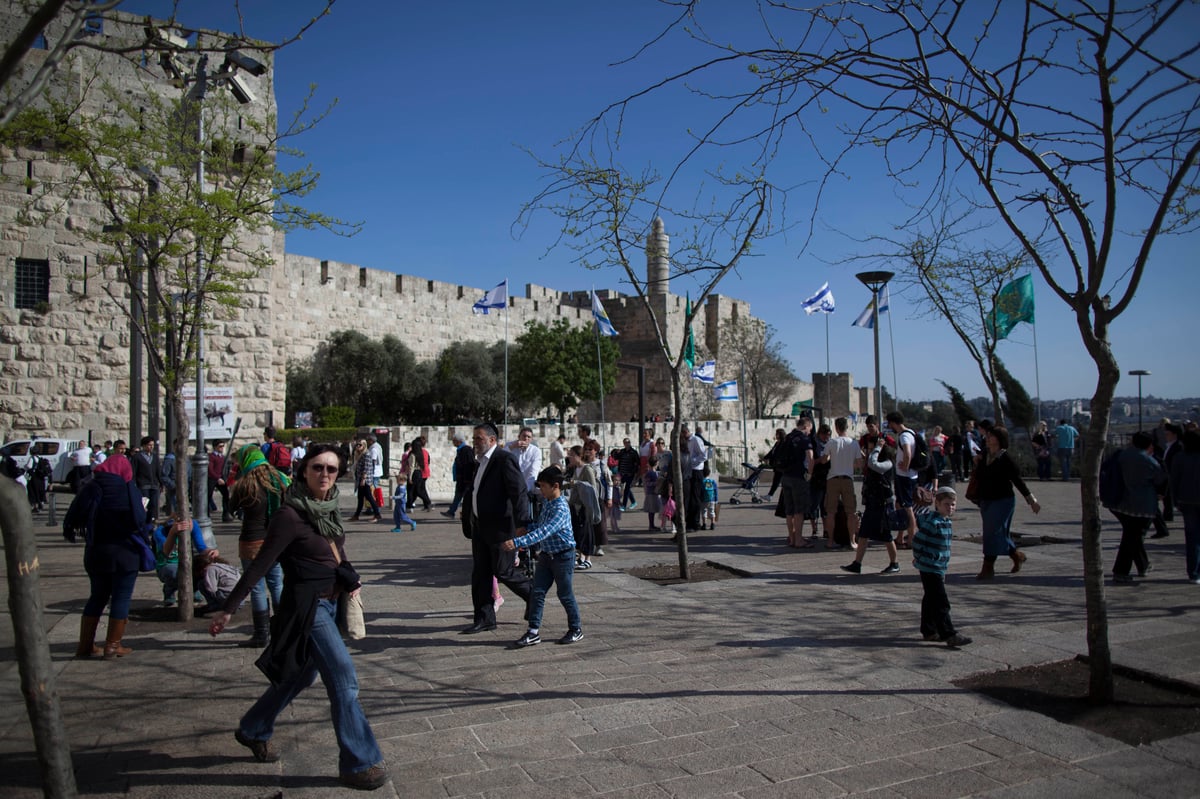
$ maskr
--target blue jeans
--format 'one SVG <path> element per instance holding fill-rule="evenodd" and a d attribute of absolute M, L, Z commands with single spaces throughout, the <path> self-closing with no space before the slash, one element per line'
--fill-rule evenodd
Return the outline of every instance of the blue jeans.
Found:
<path fill-rule="evenodd" d="M 383 757 L 371 728 L 358 700 L 359 686 L 354 665 L 336 626 L 336 604 L 323 598 L 319 601 L 309 638 L 309 661 L 295 679 L 278 685 L 271 685 L 242 718 L 238 727 L 245 736 L 254 740 L 269 740 L 273 735 L 276 718 L 304 688 L 308 687 L 319 672 L 330 701 L 332 721 L 339 748 L 339 772 L 345 774 L 362 772 L 383 761 Z"/>
<path fill-rule="evenodd" d="M 163 586 L 163 601 L 170 601 L 174 599 L 178 588 L 178 562 L 169 562 L 157 567 L 157 575 Z"/>
<path fill-rule="evenodd" d="M 1200 505 L 1194 504 L 1182 504 L 1178 506 L 1184 523 L 1185 547 L 1186 566 L 1188 579 L 1195 579 L 1200 578 Z"/>
<path fill-rule="evenodd" d="M 99 617 L 110 602 L 109 615 L 111 620 L 124 620 L 128 618 L 131 599 L 138 572 L 117 572 L 107 571 L 95 574 L 89 573 L 91 591 L 83 612 L 83 616 Z"/>
<path fill-rule="evenodd" d="M 268 600 L 268 590 L 269 592 L 270 602 L 275 608 L 279 608 L 283 584 L 283 575 L 281 565 L 276 561 L 269 569 L 264 579 L 260 580 L 251 588 L 250 597 L 252 612 L 262 613 L 269 611 Z M 253 561 L 248 559 L 241 559 L 243 574 L 247 571 Z"/>
<path fill-rule="evenodd" d="M 393 506 L 393 520 L 395 528 L 400 528 L 404 523 L 415 527 L 413 520 L 407 515 L 404 502 L 398 501 L 394 497 Z"/>
<path fill-rule="evenodd" d="M 1071 462 L 1073 450 L 1065 448 L 1059 448 L 1057 451 L 1061 472 L 1061 479 L 1065 481 L 1070 478 L 1071 468 Z"/>
<path fill-rule="evenodd" d="M 1015 497 L 1008 497 L 997 500 L 982 500 L 979 504 L 982 526 L 983 554 L 988 557 L 1009 556 L 1016 546 L 1011 537 L 1011 526 L 1015 509 Z"/>
<path fill-rule="evenodd" d="M 570 630 L 581 630 L 581 619 L 578 604 L 573 593 L 573 574 L 575 566 L 575 549 L 554 553 L 539 553 L 536 561 L 528 615 L 530 629 L 540 629 L 546 595 L 552 583 L 557 585 L 557 595 L 567 614 L 568 626 Z"/>

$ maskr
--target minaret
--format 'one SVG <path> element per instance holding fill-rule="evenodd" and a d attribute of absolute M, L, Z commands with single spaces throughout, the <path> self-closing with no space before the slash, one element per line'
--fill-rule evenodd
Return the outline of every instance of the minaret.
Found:
<path fill-rule="evenodd" d="M 666 296 L 669 292 L 669 251 L 670 242 L 669 237 L 665 232 L 665 227 L 661 217 L 656 217 L 652 224 L 652 232 L 648 240 L 646 248 L 647 263 L 646 292 L 649 296 L 661 295 Z"/>

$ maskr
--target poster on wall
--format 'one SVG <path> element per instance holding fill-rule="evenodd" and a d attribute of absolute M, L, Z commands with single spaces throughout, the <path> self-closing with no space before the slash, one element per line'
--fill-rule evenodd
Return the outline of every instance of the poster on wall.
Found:
<path fill-rule="evenodd" d="M 300 429 L 309 429 L 313 427 L 313 411 L 297 411 L 295 414 L 295 428 Z"/>
<path fill-rule="evenodd" d="M 204 389 L 204 398 L 202 406 L 202 435 L 205 440 L 227 439 L 232 435 L 236 420 L 234 389 L 230 387 L 215 387 L 206 385 Z M 182 394 L 189 424 L 189 440 L 195 440 L 194 430 L 196 418 L 196 384 L 190 384 L 183 387 Z"/>

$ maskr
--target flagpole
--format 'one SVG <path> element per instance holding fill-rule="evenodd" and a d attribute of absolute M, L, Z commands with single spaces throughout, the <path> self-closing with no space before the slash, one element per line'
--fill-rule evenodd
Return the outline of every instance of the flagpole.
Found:
<path fill-rule="evenodd" d="M 827 398 L 825 411 L 824 415 L 828 416 L 831 412 L 830 406 L 831 404 L 831 391 L 830 380 L 831 368 L 830 355 L 829 332 L 829 312 L 824 312 L 825 322 L 826 344 L 826 377 L 825 379 L 827 391 Z"/>
<path fill-rule="evenodd" d="M 743 396 L 741 399 L 742 419 L 743 449 L 743 463 L 749 465 L 747 431 L 746 400 Z M 740 378 L 739 395 L 746 392 L 745 371 L 745 364 L 743 360 L 741 367 Z"/>
<path fill-rule="evenodd" d="M 508 278 L 506 277 L 504 282 L 505 288 L 505 298 L 504 302 L 505 318 L 505 365 L 504 388 L 504 430 L 502 434 L 502 440 L 507 440 L 507 431 L 509 407 L 509 390 L 508 386 L 509 358 L 509 304 L 508 297 L 509 291 Z"/>
<path fill-rule="evenodd" d="M 1040 372 L 1038 358 L 1038 347 L 1036 329 L 1036 321 L 1030 324 L 1033 328 L 1034 359 L 1035 363 L 1035 385 L 1038 393 L 1037 414 L 1037 421 L 1040 426 L 1042 418 L 1042 396 L 1040 388 Z"/>
<path fill-rule="evenodd" d="M 892 320 L 893 313 L 890 310 L 890 298 L 889 300 L 889 311 L 888 315 L 889 325 L 889 344 L 891 352 L 893 377 L 893 395 L 895 403 L 895 410 L 899 410 L 899 390 L 897 384 L 895 352 L 894 347 L 894 332 Z M 878 299 L 877 301 L 877 309 L 878 307 Z"/>
<path fill-rule="evenodd" d="M 599 381 L 599 393 L 600 413 L 601 427 L 605 422 L 605 415 L 603 381 L 603 377 L 600 340 L 599 322 L 596 320 L 595 325 L 597 358 Z M 594 285 L 593 287 L 593 303 L 594 301 Z"/>

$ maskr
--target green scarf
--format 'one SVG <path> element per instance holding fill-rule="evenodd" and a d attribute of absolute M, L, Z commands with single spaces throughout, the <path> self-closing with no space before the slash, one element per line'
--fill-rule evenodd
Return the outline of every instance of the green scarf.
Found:
<path fill-rule="evenodd" d="M 281 473 L 269 464 L 258 445 L 248 444 L 240 448 L 234 456 L 239 466 L 239 474 L 248 474 L 252 469 L 264 467 L 268 468 L 270 488 L 267 493 L 267 515 L 269 519 L 279 509 L 282 495 L 287 489 L 291 481 L 287 476 Z"/>
<path fill-rule="evenodd" d="M 339 494 L 338 488 L 334 486 L 328 499 L 320 500 L 311 495 L 306 484 L 300 479 L 291 484 L 283 498 L 284 504 L 293 508 L 314 527 L 323 538 L 330 539 L 343 537 L 344 533 L 340 513 L 338 500 Z"/>

